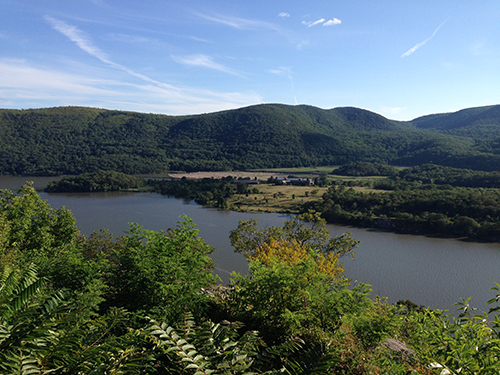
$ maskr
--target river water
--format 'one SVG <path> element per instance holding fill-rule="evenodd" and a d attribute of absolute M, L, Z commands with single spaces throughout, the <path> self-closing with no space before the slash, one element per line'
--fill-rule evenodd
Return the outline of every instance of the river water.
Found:
<path fill-rule="evenodd" d="M 355 251 L 355 260 L 344 258 L 345 274 L 355 282 L 364 282 L 373 285 L 373 294 L 388 297 L 390 303 L 403 299 L 409 299 L 416 303 L 431 307 L 454 311 L 453 303 L 472 296 L 471 304 L 486 310 L 486 301 L 496 295 L 490 289 L 496 282 L 500 283 L 500 244 L 465 242 L 457 240 L 398 234 L 328 224 L 328 229 L 335 236 L 348 231 L 362 243 Z M 256 217 L 261 227 L 281 226 L 288 217 L 280 214 L 256 214 L 235 212 L 204 208 L 196 204 L 151 193 L 48 194 L 40 191 L 41 196 L 55 208 L 64 206 L 72 211 L 80 231 L 85 234 L 105 228 L 116 236 L 123 234 L 128 228 L 130 222 L 138 223 L 146 229 L 165 230 L 175 226 L 181 215 L 187 215 L 197 224 L 202 238 L 217 249 L 213 255 L 216 266 L 216 273 L 227 283 L 231 271 L 246 272 L 247 264 L 243 256 L 234 253 L 229 241 L 229 232 L 237 227 L 239 221 Z M 0 188 L 16 189 L 27 178 L 0 177 Z M 35 187 L 42 187 L 51 179 L 37 179 Z"/>

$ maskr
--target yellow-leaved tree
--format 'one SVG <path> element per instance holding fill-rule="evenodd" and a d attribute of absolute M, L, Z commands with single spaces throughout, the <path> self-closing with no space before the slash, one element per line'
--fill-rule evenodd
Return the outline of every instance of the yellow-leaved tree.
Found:
<path fill-rule="evenodd" d="M 255 219 L 248 221 L 241 221 L 237 229 L 231 232 L 230 239 L 237 252 L 244 253 L 250 263 L 248 275 L 232 274 L 232 290 L 227 301 L 229 311 L 234 312 L 231 318 L 244 322 L 249 329 L 259 329 L 269 342 L 281 342 L 293 337 L 299 337 L 309 342 L 319 340 L 325 335 L 331 334 L 339 324 L 342 316 L 348 311 L 364 308 L 370 302 L 366 296 L 371 291 L 367 285 L 359 284 L 354 289 L 349 288 L 349 282 L 343 275 L 343 266 L 340 259 L 343 255 L 350 254 L 359 242 L 350 237 L 349 233 L 336 237 L 331 237 L 323 219 L 314 211 L 287 220 L 283 227 L 259 228 Z"/>
<path fill-rule="evenodd" d="M 341 275 L 344 271 L 341 263 L 339 259 L 339 254 L 335 252 L 325 253 L 311 251 L 306 246 L 299 243 L 296 239 L 286 240 L 282 239 L 278 240 L 271 238 L 254 251 L 252 255 L 246 254 L 247 258 L 251 261 L 259 261 L 266 266 L 270 266 L 274 262 L 280 262 L 287 266 L 292 266 L 310 259 L 314 261 L 316 272 L 335 277 Z"/>

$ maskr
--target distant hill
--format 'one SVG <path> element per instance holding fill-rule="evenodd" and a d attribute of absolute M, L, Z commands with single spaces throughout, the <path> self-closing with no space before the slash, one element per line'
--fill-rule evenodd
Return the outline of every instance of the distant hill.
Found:
<path fill-rule="evenodd" d="M 265 104 L 195 116 L 169 116 L 79 107 L 63 107 L 27 110 L 0 109 L 0 174 L 38 175 L 77 174 L 99 170 L 114 170 L 126 173 L 149 173 L 170 170 L 240 170 L 260 168 L 308 166 L 315 165 L 336 165 L 359 161 L 411 166 L 429 163 L 480 170 L 500 170 L 500 106 L 471 108 L 453 113 L 424 116 L 408 122 L 394 121 L 372 112 L 352 107 L 345 107 L 326 110 L 306 105 L 292 106 L 277 104 Z"/>
<path fill-rule="evenodd" d="M 491 136 L 498 138 L 500 135 L 500 104 L 493 106 L 488 106 L 465 109 L 451 113 L 430 115 L 416 118 L 412 122 L 417 128 L 438 131 L 443 133 L 464 136 L 469 136 L 475 139 L 485 139 Z"/>

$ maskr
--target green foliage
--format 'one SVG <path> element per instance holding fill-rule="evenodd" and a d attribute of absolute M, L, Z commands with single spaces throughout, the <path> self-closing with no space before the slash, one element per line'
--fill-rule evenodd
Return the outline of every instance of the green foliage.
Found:
<path fill-rule="evenodd" d="M 490 172 L 475 171 L 468 169 L 453 168 L 430 164 L 426 164 L 403 170 L 397 174 L 397 178 L 407 181 L 417 181 L 424 184 L 449 185 L 459 187 L 490 188 L 496 188 L 500 187 L 500 171 Z"/>
<path fill-rule="evenodd" d="M 51 192 L 96 192 L 117 191 L 127 189 L 135 189 L 144 186 L 145 182 L 143 179 L 118 172 L 112 171 L 98 171 L 96 172 L 83 174 L 79 176 L 66 178 L 56 181 L 50 182 L 44 191 Z"/>
<path fill-rule="evenodd" d="M 231 245 L 234 247 L 236 252 L 244 253 L 251 257 L 256 249 L 260 248 L 264 243 L 268 243 L 272 239 L 278 241 L 285 241 L 290 242 L 294 240 L 300 245 L 305 247 L 310 250 L 324 254 L 328 254 L 333 253 L 342 256 L 348 254 L 352 254 L 353 249 L 357 246 L 359 242 L 351 238 L 348 232 L 332 239 L 329 232 L 325 226 L 326 221 L 320 217 L 319 213 L 310 211 L 286 221 L 284 227 L 272 227 L 264 229 L 258 228 L 258 224 L 256 219 L 252 219 L 247 221 L 243 220 L 239 222 L 237 229 L 230 232 Z"/>
<path fill-rule="evenodd" d="M 9 224 L 4 228 L 3 237 L 3 244 L 4 255 L 8 252 L 18 251 L 23 260 L 35 261 L 39 259 L 48 257 L 53 250 L 69 243 L 73 240 L 77 231 L 74 218 L 70 211 L 65 208 L 57 209 L 52 209 L 46 201 L 42 200 L 35 190 L 29 185 L 25 185 L 15 193 L 9 190 L 0 190 L 0 210 L 4 220 Z"/>
<path fill-rule="evenodd" d="M 417 165 L 431 162 L 443 165 L 482 170 L 497 170 L 500 160 L 500 145 L 498 141 L 499 107 L 495 106 L 486 110 L 478 108 L 450 115 L 429 116 L 409 122 L 392 121 L 369 111 L 348 107 L 325 110 L 308 106 L 290 106 L 275 104 L 266 104 L 215 113 L 193 116 L 168 116 L 76 107 L 64 107 L 29 110 L 0 110 L 0 174 L 27 175 L 74 175 L 104 170 L 134 174 L 162 172 L 169 170 L 240 170 L 260 168 L 296 167 L 316 165 L 339 165 L 359 161 L 399 165 Z"/>
<path fill-rule="evenodd" d="M 164 195 L 172 196 L 178 198 L 193 200 L 197 203 L 202 205 L 225 208 L 227 199 L 232 197 L 236 192 L 236 187 L 231 183 L 235 180 L 229 176 L 224 178 L 218 179 L 208 178 L 192 180 L 184 178 L 177 180 L 148 180 L 148 185 L 153 186 L 155 191 Z M 243 184 L 237 184 L 238 187 Z"/>
<path fill-rule="evenodd" d="M 355 162 L 353 163 L 347 164 L 336 169 L 332 172 L 333 174 L 351 176 L 388 176 L 397 174 L 397 169 L 392 166 L 374 163 L 364 162 Z"/>
<path fill-rule="evenodd" d="M 43 292 L 44 280 L 37 277 L 36 268 L 32 265 L 23 273 L 16 269 L 4 268 L 0 282 L 0 374 L 39 374 L 51 372 L 59 374 L 119 374 L 132 373 L 132 369 L 146 366 L 149 358 L 137 345 L 138 341 L 131 333 L 117 336 L 112 333 L 116 326 L 123 323 L 126 314 L 122 311 L 115 309 L 105 316 L 96 319 L 83 321 L 75 318 L 79 311 L 66 302 L 62 293 L 58 292 L 47 295 Z"/>
<path fill-rule="evenodd" d="M 347 288 L 346 281 L 338 277 L 339 272 L 330 273 L 321 267 L 324 263 L 318 263 L 317 259 L 320 255 L 326 255 L 327 259 L 335 258 L 335 264 L 339 256 L 351 253 L 357 242 L 347 234 L 332 239 L 318 214 L 310 212 L 287 221 L 283 227 L 273 227 L 259 230 L 256 220 L 241 221 L 236 229 L 230 233 L 231 242 L 237 252 L 244 252 L 251 261 L 249 275 L 234 274 L 232 278 L 233 291 L 228 300 L 228 305 L 236 319 L 241 319 L 250 327 L 264 327 L 263 331 L 266 338 L 274 342 L 279 342 L 295 335 L 310 337 L 313 341 L 322 336 L 324 332 L 332 332 L 337 326 L 343 314 L 350 309 L 355 309 L 353 301 L 359 302 L 368 293 L 364 285 L 351 290 Z M 294 259 L 293 254 L 287 255 L 285 249 L 276 251 L 283 253 L 283 258 L 273 257 L 264 261 L 260 256 L 260 250 L 265 246 L 273 248 L 282 244 L 293 244 L 304 249 L 305 253 Z"/>
<path fill-rule="evenodd" d="M 500 237 L 500 189 L 490 189 L 454 188 L 449 186 L 429 185 L 421 185 L 416 183 L 390 182 L 379 186 L 385 188 L 392 187 L 395 191 L 384 193 L 366 193 L 344 188 L 343 186 L 332 186 L 322 197 L 322 201 L 304 204 L 303 210 L 314 209 L 320 212 L 327 222 L 349 224 L 396 230 L 411 233 L 426 233 L 441 234 L 453 236 L 487 239 L 497 241 Z"/>
<path fill-rule="evenodd" d="M 304 339 L 309 343 L 318 343 L 330 332 L 334 332 L 340 322 L 341 317 L 348 312 L 352 312 L 363 307 L 369 303 L 365 296 L 370 293 L 370 288 L 365 285 L 360 285 L 351 290 L 346 280 L 336 281 L 330 276 L 317 271 L 316 262 L 309 258 L 301 262 L 291 265 L 286 265 L 282 262 L 272 261 L 270 265 L 265 265 L 257 261 L 252 261 L 248 275 L 233 274 L 231 285 L 234 289 L 227 302 L 233 318 L 242 321 L 250 328 L 260 330 L 267 342 L 279 343 L 292 337 L 298 336 Z"/>
<path fill-rule="evenodd" d="M 177 363 L 179 367 L 183 367 L 187 373 L 198 375 L 221 375 L 225 374 L 230 375 L 251 375 L 256 373 L 251 368 L 257 357 L 257 347 L 261 345 L 257 332 L 247 331 L 239 339 L 236 330 L 240 325 L 227 322 L 223 324 L 215 324 L 209 321 L 197 327 L 189 315 L 182 324 L 180 333 L 170 325 L 160 324 L 153 320 L 147 331 L 154 339 L 154 341 L 172 361 Z"/>
<path fill-rule="evenodd" d="M 338 257 L 351 253 L 357 242 L 347 235 L 331 239 L 318 213 L 310 212 L 288 221 L 280 228 L 259 229 L 255 221 L 243 221 L 230 235 L 236 250 L 250 254 L 250 272 L 246 275 L 233 274 L 231 286 L 217 288 L 210 253 L 214 250 L 200 238 L 193 222 L 185 217 L 167 233 L 145 230 L 134 223 L 126 235 L 115 240 L 106 230 L 88 237 L 75 235 L 73 217 L 66 211 L 54 210 L 39 198 L 31 187 L 24 187 L 17 193 L 2 191 L 0 225 L 0 374 L 294 374 L 498 374 L 500 370 L 500 283 L 493 288 L 497 293 L 488 312 L 475 312 L 467 298 L 458 303 L 460 314 L 457 319 L 404 301 L 392 307 L 382 298 L 370 299 L 371 287 L 365 284 L 352 285 L 336 271 Z M 337 186 L 326 195 L 339 201 L 355 193 Z M 439 197 L 438 189 L 426 189 Z M 472 225 L 462 217 L 460 225 Z"/>
<path fill-rule="evenodd" d="M 420 314 L 417 327 L 420 332 L 425 332 L 425 346 L 420 355 L 430 363 L 430 367 L 437 369 L 443 374 L 497 374 L 500 370 L 500 319 L 498 313 L 500 307 L 496 306 L 490 308 L 488 313 L 480 312 L 470 306 L 470 297 L 456 304 L 461 314 L 457 318 L 446 316 L 442 317 L 431 314 Z M 487 304 L 499 303 L 500 293 L 495 298 L 491 300 Z M 500 284 L 496 284 L 493 289 L 500 292 Z"/>
<path fill-rule="evenodd" d="M 113 262 L 116 267 L 110 277 L 111 294 L 106 301 L 109 305 L 124 307 L 131 311 L 144 311 L 171 322 L 180 318 L 185 311 L 191 311 L 198 316 L 204 311 L 209 300 L 208 296 L 200 293 L 201 289 L 211 287 L 218 280 L 213 274 L 213 260 L 208 256 L 215 250 L 203 241 L 198 235 L 198 231 L 191 219 L 184 216 L 175 229 L 169 229 L 167 233 L 147 230 L 136 224 L 132 224 L 128 233 L 122 240 L 123 244 L 114 255 Z"/>

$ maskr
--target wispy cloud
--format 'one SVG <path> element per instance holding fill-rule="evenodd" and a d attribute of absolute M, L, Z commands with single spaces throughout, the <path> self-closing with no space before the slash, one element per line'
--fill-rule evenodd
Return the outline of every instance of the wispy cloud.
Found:
<path fill-rule="evenodd" d="M 290 87 L 293 93 L 295 91 L 295 87 L 293 77 L 293 72 L 291 68 L 289 67 L 279 67 L 276 69 L 272 69 L 268 70 L 269 73 L 282 76 L 286 76 L 288 79 L 290 83 Z M 294 96 L 294 102 L 297 106 L 297 101 L 295 93 Z"/>
<path fill-rule="evenodd" d="M 248 19 L 231 16 L 212 13 L 213 14 L 207 14 L 196 12 L 192 12 L 197 16 L 203 19 L 218 23 L 238 29 L 269 29 L 277 31 L 281 31 L 280 27 L 275 24 L 263 21 L 252 19 Z"/>
<path fill-rule="evenodd" d="M 252 93 L 226 92 L 217 92 L 192 88 L 182 88 L 171 86 L 160 87 L 149 83 L 132 83 L 108 79 L 91 77 L 90 71 L 95 72 L 95 68 L 80 66 L 81 74 L 69 73 L 51 69 L 35 67 L 22 60 L 0 59 L 0 98 L 4 98 L 3 107 L 28 108 L 61 105 L 75 105 L 88 106 L 112 109 L 123 109 L 144 112 L 149 112 L 173 114 L 188 114 L 212 112 L 221 110 L 239 108 L 247 105 L 261 103 L 263 99 L 258 94 Z M 109 72 L 104 71 L 99 76 L 109 76 Z"/>
<path fill-rule="evenodd" d="M 323 26 L 329 26 L 338 25 L 342 23 L 342 22 L 340 19 L 334 18 L 330 20 L 327 21 L 325 18 L 322 18 L 315 21 L 302 21 L 302 24 L 308 27 L 308 28 L 321 24 L 323 24 Z"/>
<path fill-rule="evenodd" d="M 195 54 L 197 55 L 185 56 L 184 57 L 178 56 L 171 56 L 177 62 L 186 65 L 194 66 L 203 67 L 227 73 L 234 75 L 241 76 L 239 73 L 225 66 L 220 64 L 213 61 L 211 57 L 203 54 Z"/>
<path fill-rule="evenodd" d="M 285 18 L 291 17 L 290 16 L 290 14 L 285 12 L 282 12 L 278 14 L 278 17 Z"/>
<path fill-rule="evenodd" d="M 147 84 L 127 83 L 114 83 L 112 87 L 121 86 L 132 86 L 139 87 L 146 92 L 147 100 L 157 101 L 158 99 L 153 100 L 151 93 L 154 92 L 157 98 L 162 98 L 169 106 L 165 105 L 161 108 L 176 108 L 175 113 L 182 111 L 180 108 L 191 108 L 191 111 L 203 107 L 203 111 L 210 107 L 213 110 L 219 110 L 233 108 L 243 105 L 257 103 L 261 101 L 261 97 L 255 94 L 229 93 L 221 93 L 209 91 L 203 91 L 193 88 L 181 88 L 162 82 L 153 79 L 143 74 L 134 71 L 120 64 L 113 62 L 108 55 L 96 46 L 94 44 L 89 36 L 78 28 L 63 21 L 47 16 L 46 19 L 53 28 L 65 36 L 73 42 L 81 49 L 110 67 L 124 72 L 145 82 Z M 239 73 L 214 62 L 209 57 L 202 55 L 197 55 L 193 57 L 180 59 L 183 63 L 205 67 L 222 71 L 236 75 Z M 42 74 L 43 77 L 50 77 L 52 73 L 48 74 Z M 52 78 L 48 78 L 44 81 L 50 82 Z M 36 77 L 37 74 L 30 74 L 31 77 Z M 28 69 L 30 73 L 35 69 Z M 17 74 L 17 76 L 22 76 L 22 74 Z M 90 88 L 95 88 L 92 84 Z M 131 98 L 132 101 L 137 99 Z"/>
<path fill-rule="evenodd" d="M 339 19 L 335 18 L 332 19 L 327 21 L 322 25 L 325 26 L 332 26 L 341 24 L 343 22 Z"/>
<path fill-rule="evenodd" d="M 286 75 L 291 78 L 292 70 L 290 67 L 277 67 L 279 68 L 267 70 L 269 71 L 268 72 L 273 74 L 280 75 Z"/>
<path fill-rule="evenodd" d="M 64 35 L 73 42 L 80 48 L 91 55 L 106 63 L 111 63 L 107 55 L 94 45 L 88 36 L 76 27 L 68 24 L 65 22 L 54 18 L 49 16 L 45 16 L 45 18 L 51 25 L 54 29 Z"/>
<path fill-rule="evenodd" d="M 46 19 L 56 31 L 60 32 L 77 45 L 79 48 L 100 60 L 100 61 L 125 72 L 132 76 L 133 76 L 147 82 L 166 87 L 170 85 L 154 80 L 149 77 L 134 71 L 120 64 L 118 64 L 110 60 L 108 56 L 96 46 L 95 46 L 90 38 L 82 31 L 76 27 L 68 24 L 65 22 L 46 15 Z"/>
<path fill-rule="evenodd" d="M 324 22 L 327 21 L 323 18 L 322 18 L 315 21 L 309 21 L 311 22 L 306 21 L 302 21 L 302 24 L 308 26 L 306 27 L 310 27 L 309 28 Z"/>
<path fill-rule="evenodd" d="M 412 54 L 431 40 L 437 33 L 443 25 L 447 22 L 449 18 L 448 18 L 438 26 L 430 37 L 419 43 L 418 43 L 413 47 L 401 55 L 401 58 L 404 58 L 409 56 Z"/>
<path fill-rule="evenodd" d="M 159 44 L 158 40 L 143 37 L 139 36 L 131 35 L 116 33 L 109 33 L 106 35 L 106 39 L 111 41 L 115 41 L 127 43 L 138 44 Z"/>

